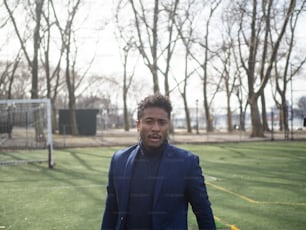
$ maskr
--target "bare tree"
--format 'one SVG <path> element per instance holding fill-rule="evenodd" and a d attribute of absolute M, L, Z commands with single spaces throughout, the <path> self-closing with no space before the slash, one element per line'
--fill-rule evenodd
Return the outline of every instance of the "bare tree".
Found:
<path fill-rule="evenodd" d="M 173 0 L 175 1 L 170 1 L 168 4 L 166 3 L 163 4 L 164 11 L 166 12 L 167 28 L 167 39 L 165 39 L 166 43 L 165 42 L 165 47 L 161 52 L 161 54 L 164 58 L 165 66 L 164 71 L 159 65 L 159 70 L 162 74 L 164 78 L 164 89 L 165 93 L 169 98 L 170 96 L 169 75 L 171 65 L 171 61 L 174 54 L 179 35 L 175 30 L 175 19 L 178 13 L 177 12 L 178 10 L 179 0 Z"/>
<path fill-rule="evenodd" d="M 233 127 L 232 117 L 233 113 L 232 111 L 231 100 L 233 93 L 237 93 L 239 89 L 239 84 L 237 84 L 238 75 L 239 71 L 232 70 L 232 68 L 237 67 L 233 65 L 232 51 L 233 41 L 229 41 L 229 44 L 224 44 L 220 50 L 219 51 L 217 55 L 221 61 L 220 68 L 216 67 L 215 67 L 218 72 L 220 73 L 221 78 L 223 82 L 223 86 L 226 96 L 226 101 L 227 123 L 227 131 L 232 133 L 234 125 Z"/>
<path fill-rule="evenodd" d="M 41 54 L 41 62 L 43 66 L 45 73 L 46 90 L 47 90 L 46 94 L 47 98 L 50 98 L 52 107 L 52 132 L 55 133 L 58 128 L 57 125 L 58 124 L 56 116 L 57 115 L 56 102 L 57 96 L 59 92 L 60 88 L 64 83 L 60 76 L 61 76 L 61 65 L 64 52 L 64 46 L 62 45 L 59 51 L 59 56 L 56 64 L 54 68 L 52 68 L 50 60 L 50 53 L 52 48 L 51 45 L 51 40 L 52 34 L 51 30 L 55 23 L 54 19 L 52 19 L 52 13 L 56 13 L 54 5 L 53 0 L 49 0 L 43 13 L 43 17 L 45 22 L 45 26 L 43 30 L 44 33 L 42 37 L 41 46 L 42 49 Z"/>
<path fill-rule="evenodd" d="M 285 130 L 285 136 L 289 137 L 288 136 L 289 129 L 288 120 L 288 98 L 286 97 L 288 88 L 288 84 L 292 81 L 294 76 L 301 70 L 306 61 L 306 57 L 304 53 L 301 53 L 302 58 L 301 59 L 293 55 L 300 52 L 295 50 L 298 49 L 296 42 L 295 35 L 297 24 L 302 12 L 305 7 L 306 2 L 304 1 L 298 4 L 295 11 L 290 17 L 289 29 L 282 47 L 283 52 L 278 55 L 277 60 L 274 67 L 275 76 L 273 80 L 275 83 L 275 89 L 279 96 L 280 100 L 277 99 L 277 95 L 274 93 L 274 100 L 280 111 L 280 130 Z"/>
<path fill-rule="evenodd" d="M 177 84 L 175 88 L 177 88 L 182 98 L 184 107 L 187 132 L 190 133 L 192 132 L 191 119 L 188 103 L 187 89 L 189 79 L 195 75 L 196 69 L 191 67 L 190 58 L 192 61 L 192 47 L 195 41 L 194 34 L 195 30 L 194 26 L 196 14 L 193 11 L 196 6 L 195 1 L 191 0 L 192 1 L 186 1 L 185 4 L 180 7 L 182 12 L 175 17 L 175 23 L 177 31 L 178 31 L 179 37 L 182 42 L 184 49 L 184 76 L 183 80 L 179 80 L 175 75 L 174 79 Z M 196 127 L 197 131 L 199 127 Z"/>
<path fill-rule="evenodd" d="M 15 78 L 15 75 L 20 62 L 20 54 L 19 52 L 15 60 L 14 61 L 14 62 L 11 73 L 10 73 L 8 89 L 7 96 L 8 99 L 12 99 L 13 98 L 13 94 L 12 90 Z"/>
<path fill-rule="evenodd" d="M 181 39 L 185 47 L 187 54 L 186 52 L 185 61 L 188 57 L 192 60 L 193 64 L 196 63 L 199 67 L 195 67 L 191 73 L 186 74 L 186 65 L 185 68 L 185 78 L 184 82 L 186 83 L 188 78 L 195 73 L 200 77 L 202 81 L 203 103 L 205 113 L 206 125 L 206 129 L 208 132 L 213 131 L 213 120 L 210 109 L 215 96 L 219 88 L 221 83 L 220 78 L 216 83 L 216 90 L 212 90 L 212 87 L 208 90 L 209 87 L 208 64 L 212 62 L 212 56 L 215 56 L 215 54 L 210 48 L 209 39 L 210 25 L 212 18 L 214 14 L 221 2 L 221 0 L 214 1 L 209 4 L 201 3 L 192 0 L 185 2 L 187 5 L 184 9 L 183 17 L 180 15 L 177 16 L 177 29 Z M 196 25 L 196 18 L 204 15 L 206 21 L 204 33 L 200 32 Z M 206 6 L 209 6 L 209 12 L 207 17 L 204 13 Z M 208 91 L 212 93 L 211 97 L 208 96 Z M 185 95 L 181 94 L 184 100 L 186 100 Z M 181 16 L 184 20 L 178 20 Z M 186 116 L 188 119 L 188 115 L 186 111 Z M 197 35 L 199 34 L 204 34 L 201 36 Z M 212 80 L 212 74 L 210 74 L 211 78 Z M 185 106 L 185 111 L 187 109 Z M 199 51 L 195 51 L 198 49 Z"/>
<path fill-rule="evenodd" d="M 34 14 L 32 15 L 35 25 L 33 29 L 33 59 L 30 58 L 30 53 L 27 49 L 26 44 L 20 32 L 20 29 L 17 23 L 13 12 L 7 2 L 7 0 L 4 0 L 4 4 L 7 11 L 10 19 L 12 23 L 21 46 L 21 48 L 27 61 L 28 65 L 31 69 L 32 74 L 31 93 L 31 98 L 34 99 L 39 97 L 38 92 L 39 87 L 38 82 L 38 54 L 40 46 L 40 42 L 41 38 L 40 36 L 41 22 L 42 14 L 43 10 L 44 0 L 39 1 L 35 1 L 29 5 L 34 8 Z M 36 140 L 45 140 L 43 129 L 43 125 L 39 122 L 35 122 L 35 132 Z M 38 112 L 34 112 L 34 118 L 38 121 L 42 121 L 39 118 L 40 114 Z"/>
<path fill-rule="evenodd" d="M 123 21 L 120 14 L 125 11 L 124 10 L 122 5 L 124 5 L 124 1 L 119 1 L 117 5 L 115 14 L 116 28 L 116 36 L 121 56 L 122 56 L 123 74 L 122 96 L 123 102 L 123 109 L 124 131 L 130 131 L 130 114 L 128 108 L 128 96 L 129 90 L 133 81 L 134 76 L 137 62 L 134 64 L 131 72 L 129 72 L 128 67 L 131 59 L 133 59 L 129 57 L 135 53 L 134 51 L 136 48 L 136 43 L 134 40 L 134 36 L 131 29 L 133 27 L 129 19 L 124 20 Z M 122 22 L 125 21 L 125 23 Z"/>
<path fill-rule="evenodd" d="M 138 42 L 137 46 L 141 55 L 142 55 L 145 64 L 149 69 L 152 75 L 153 83 L 153 92 L 160 92 L 159 82 L 158 77 L 158 59 L 157 55 L 158 47 L 158 32 L 157 34 L 158 28 L 159 4 L 159 0 L 154 0 L 153 11 L 153 20 L 150 20 L 149 13 L 145 8 L 142 0 L 134 1 L 136 0 L 129 0 L 132 10 L 134 17 L 137 34 Z M 149 49 L 145 48 L 148 41 Z M 138 4 L 138 7 L 135 5 Z"/>
<path fill-rule="evenodd" d="M 191 133 L 192 131 L 191 121 L 190 114 L 187 97 L 187 91 L 188 79 L 191 77 L 195 70 L 191 71 L 189 71 L 189 60 L 188 62 L 189 56 L 189 51 L 191 43 L 190 40 L 189 41 L 187 36 L 186 41 L 184 37 L 181 38 L 184 40 L 185 46 L 184 65 L 184 77 L 181 83 L 175 77 L 174 80 L 176 81 L 177 85 L 177 87 L 182 98 L 184 107 L 185 115 L 187 130 L 188 133 Z M 180 84 L 181 85 L 183 85 L 181 90 Z M 189 33 L 193 33 L 191 31 L 190 29 Z M 198 131 L 198 127 L 196 127 L 197 129 Z"/>
<path fill-rule="evenodd" d="M 264 128 L 262 123 L 258 105 L 258 98 L 262 95 L 266 85 L 270 77 L 271 73 L 279 48 L 279 46 L 284 34 L 290 17 L 295 7 L 295 0 L 291 0 L 289 3 L 278 33 L 273 46 L 269 54 L 267 51 L 267 38 L 270 28 L 270 13 L 272 9 L 273 1 L 269 1 L 266 5 L 264 1 L 261 9 L 265 12 L 261 14 L 265 16 L 260 17 L 258 8 L 259 4 L 257 0 L 253 0 L 252 3 L 245 1 L 239 3 L 240 20 L 239 27 L 238 36 L 240 52 L 240 60 L 247 76 L 248 82 L 248 102 L 250 106 L 251 114 L 252 131 L 251 136 L 254 137 L 260 137 L 264 136 Z M 241 47 L 244 43 L 248 47 L 248 56 L 245 61 L 243 53 L 246 51 Z M 259 81 L 257 77 L 256 70 L 257 63 L 262 64 L 258 67 L 260 68 Z M 263 52 L 260 57 L 262 61 L 258 63 L 258 54 L 260 50 Z M 260 35 L 263 30 L 264 39 L 262 41 Z M 248 17 L 250 14 L 250 22 L 244 22 Z M 249 23 L 250 27 L 246 27 L 245 23 Z M 260 44 L 264 44 L 262 48 L 260 49 Z M 250 12 L 248 9 L 249 6 Z M 258 82 L 258 89 L 257 87 Z"/>
<path fill-rule="evenodd" d="M 4 67 L 0 76 L 0 93 L 1 91 L 0 98 L 2 98 L 13 99 L 13 95 L 14 93 L 13 89 L 13 85 L 15 81 L 16 76 L 16 72 L 19 66 L 21 60 L 20 53 L 19 51 L 15 59 L 11 62 L 12 61 L 8 61 L 5 63 L 1 63 L 1 67 Z"/>
<path fill-rule="evenodd" d="M 12 99 L 14 94 L 16 95 L 14 91 L 13 90 L 13 85 L 15 81 L 15 78 L 16 72 L 21 61 L 21 50 L 19 50 L 13 59 L 14 60 L 5 60 L 7 61 L 1 60 L 0 63 L 1 72 L 0 77 L 0 98 L 3 98 Z M 0 29 L 3 29 L 10 22 L 10 18 L 9 15 L 1 15 L 0 22 Z M 2 48 L 6 46 L 9 41 L 10 37 L 9 35 L 8 37 L 0 46 L 0 51 L 2 51 Z M 1 3 L 0 7 L 3 7 Z"/>
<path fill-rule="evenodd" d="M 124 125 L 124 129 L 125 131 L 129 131 L 130 127 L 130 122 L 128 108 L 127 102 L 128 92 L 131 85 L 134 74 L 134 72 L 133 70 L 131 74 L 128 73 L 127 68 L 128 63 L 129 51 L 131 50 L 132 46 L 130 46 L 129 42 L 123 49 L 124 54 L 123 55 L 123 60 L 124 58 L 123 64 L 124 68 L 123 77 L 123 107 Z"/>
<path fill-rule="evenodd" d="M 198 42 L 199 46 L 203 52 L 203 56 L 201 61 L 197 56 L 193 55 L 194 60 L 198 63 L 202 72 L 200 75 L 202 82 L 203 104 L 205 113 L 206 123 L 206 131 L 211 133 L 214 129 L 213 124 L 213 116 L 211 113 L 211 104 L 213 96 L 209 99 L 209 91 L 211 91 L 212 87 L 209 88 L 209 76 L 213 74 L 208 74 L 209 68 L 209 63 L 212 63 L 212 56 L 216 56 L 215 55 L 210 46 L 210 37 L 211 23 L 213 16 L 220 4 L 221 4 L 222 0 L 213 0 L 209 5 L 208 14 L 206 20 L 204 33 L 202 38 Z M 219 84 L 217 84 L 217 90 L 213 94 L 215 95 L 218 90 Z"/>
<path fill-rule="evenodd" d="M 178 35 L 175 31 L 174 20 L 179 2 L 178 0 L 173 0 L 166 2 L 161 2 L 158 0 L 154 0 L 152 6 L 149 1 L 141 0 L 129 0 L 134 18 L 134 23 L 137 36 L 137 45 L 139 52 L 143 58 L 145 64 L 148 68 L 152 76 L 153 82 L 153 92 L 160 92 L 159 77 L 160 72 L 164 78 L 164 85 L 165 95 L 169 95 L 170 88 L 169 83 L 169 73 L 172 59 L 175 49 L 175 45 L 178 39 Z"/>
<path fill-rule="evenodd" d="M 75 92 L 77 83 L 75 70 L 72 66 L 76 62 L 71 60 L 71 51 L 73 40 L 73 25 L 76 14 L 80 5 L 81 0 L 77 0 L 76 2 L 69 1 L 67 4 L 67 17 L 66 24 L 63 26 L 61 25 L 59 20 L 55 9 L 52 3 L 53 12 L 55 17 L 55 22 L 60 32 L 61 37 L 62 41 L 62 45 L 65 55 L 65 74 L 66 84 L 68 92 L 68 102 L 70 121 L 70 126 L 72 135 L 77 135 L 78 131 L 76 117 L 76 99 Z M 76 58 L 76 54 L 74 57 Z"/>

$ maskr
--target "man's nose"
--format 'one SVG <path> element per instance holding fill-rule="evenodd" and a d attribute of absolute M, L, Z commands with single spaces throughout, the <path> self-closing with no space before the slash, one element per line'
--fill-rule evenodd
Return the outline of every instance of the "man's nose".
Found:
<path fill-rule="evenodd" d="M 160 130 L 160 126 L 158 122 L 159 121 L 156 121 L 153 123 L 152 130 Z"/>

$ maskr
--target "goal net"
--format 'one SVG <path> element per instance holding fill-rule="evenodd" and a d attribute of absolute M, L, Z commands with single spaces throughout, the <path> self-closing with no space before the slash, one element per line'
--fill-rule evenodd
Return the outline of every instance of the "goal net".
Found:
<path fill-rule="evenodd" d="M 12 99 L 10 100 L 0 100 L 0 164 L 14 164 L 25 163 L 44 162 L 48 162 L 49 167 L 52 168 L 54 164 L 53 155 L 53 146 L 51 122 L 51 104 L 49 99 Z"/>

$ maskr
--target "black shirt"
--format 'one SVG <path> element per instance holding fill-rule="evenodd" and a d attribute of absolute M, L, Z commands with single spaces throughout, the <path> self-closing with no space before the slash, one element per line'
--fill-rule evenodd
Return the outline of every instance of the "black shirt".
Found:
<path fill-rule="evenodd" d="M 159 148 L 153 151 L 145 149 L 143 145 L 140 142 L 140 150 L 136 157 L 131 180 L 129 195 L 129 200 L 127 220 L 126 225 L 126 229 L 131 230 L 139 229 L 145 230 L 152 229 L 152 210 L 154 189 L 158 172 L 160 160 L 163 151 L 165 146 L 165 143 Z"/>

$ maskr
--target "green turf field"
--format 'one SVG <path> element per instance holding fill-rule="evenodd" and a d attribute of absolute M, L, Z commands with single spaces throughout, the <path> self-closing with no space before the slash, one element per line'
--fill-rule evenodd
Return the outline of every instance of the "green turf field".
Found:
<path fill-rule="evenodd" d="M 306 229 L 306 142 L 262 142 L 260 143 L 222 144 L 208 145 L 184 145 L 183 147 L 189 149 L 200 156 L 215 217 L 218 221 L 219 230 L 231 225 L 243 230 L 263 229 L 270 230 L 290 229 L 297 230 Z M 55 150 L 54 155 L 56 164 L 54 169 L 49 169 L 47 163 L 40 164 L 0 166 L 0 229 L 35 230 L 48 229 L 52 230 L 59 229 L 99 229 L 101 217 L 103 211 L 108 167 L 111 155 L 118 147 L 106 147 L 104 148 L 91 148 Z M 0 155 L 0 161 L 10 160 L 34 154 L 26 151 L 8 153 L 1 150 Z M 197 228 L 194 218 L 191 214 L 189 224 L 191 230 Z"/>

